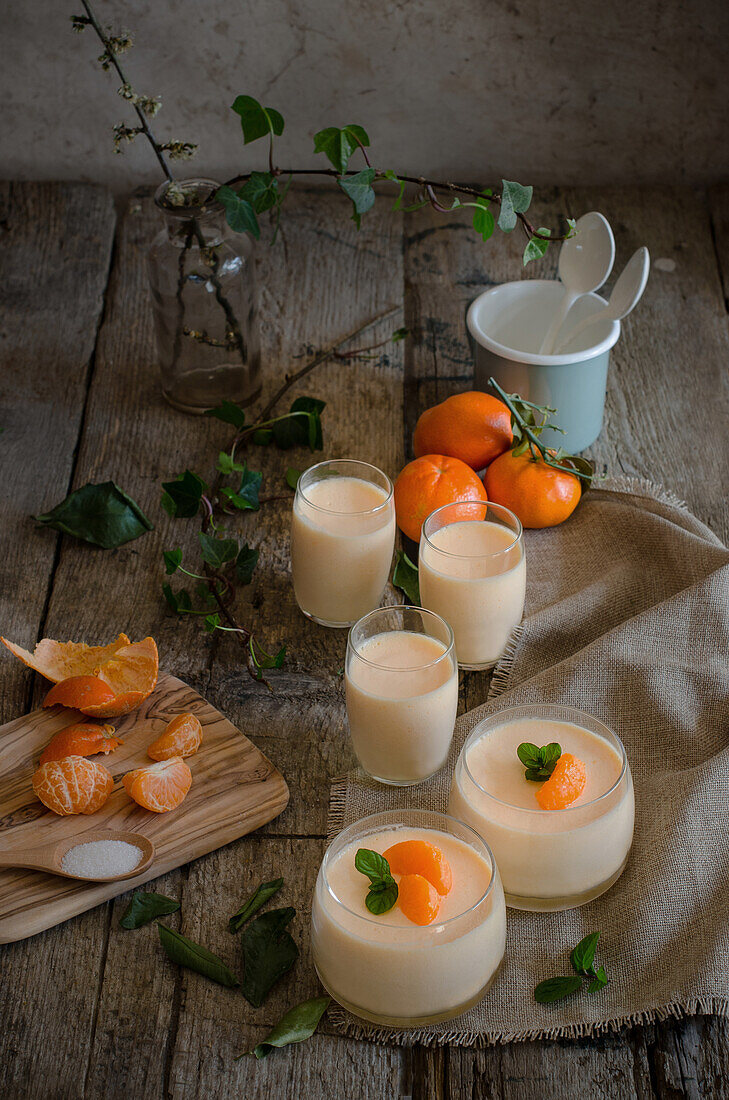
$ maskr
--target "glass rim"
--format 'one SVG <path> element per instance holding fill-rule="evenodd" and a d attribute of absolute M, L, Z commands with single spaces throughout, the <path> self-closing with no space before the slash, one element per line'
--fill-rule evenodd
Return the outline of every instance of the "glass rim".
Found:
<path fill-rule="evenodd" d="M 416 813 L 431 819 L 436 818 L 457 824 L 476 840 L 476 845 L 469 841 L 478 853 L 488 858 L 491 875 L 489 882 L 483 894 L 466 909 L 443 921 L 435 921 L 428 925 L 422 926 L 413 924 L 412 935 L 427 933 L 427 929 L 441 929 L 461 920 L 484 903 L 493 890 L 497 872 L 497 865 L 491 847 L 476 830 L 465 822 L 447 813 L 425 809 L 411 809 L 381 811 L 367 815 L 343 829 L 329 843 L 322 859 L 321 872 L 327 892 L 340 908 L 358 919 L 382 928 L 383 923 L 367 910 L 365 915 L 352 909 L 337 896 L 328 880 L 327 869 L 332 849 L 336 843 L 348 833 L 354 833 L 369 822 L 387 815 L 405 815 Z M 412 931 L 406 926 L 388 926 L 395 927 L 398 933 Z M 446 831 L 435 827 L 435 831 Z M 399 822 L 407 828 L 406 824 Z"/>
<path fill-rule="evenodd" d="M 447 557 L 472 561 L 482 559 L 493 559 L 509 552 L 522 541 L 524 528 L 517 515 L 505 506 L 490 501 L 475 500 L 471 501 L 455 501 L 440 506 L 432 511 L 422 523 L 421 536 L 432 550 Z M 487 553 L 469 554 L 461 554 L 446 550 L 436 545 L 426 531 L 426 526 L 430 520 L 440 512 L 459 505 L 474 505 L 481 506 L 486 509 L 490 508 L 503 513 L 514 521 L 516 529 L 513 540 L 503 549 Z M 462 522 L 488 522 L 485 517 L 480 520 L 454 520 L 453 523 Z M 452 524 L 445 523 L 437 530 L 441 530 Z"/>
<path fill-rule="evenodd" d="M 455 648 L 455 638 L 453 630 L 449 623 L 440 615 L 428 609 L 405 604 L 388 605 L 374 609 L 363 616 L 354 623 L 348 632 L 347 645 L 347 650 L 352 652 L 362 662 L 369 667 L 392 673 L 404 673 L 421 671 L 435 666 L 450 656 Z M 449 641 L 442 654 L 433 659 L 414 666 L 396 667 L 369 660 L 361 654 L 352 640 L 352 633 L 361 624 L 367 620 L 384 612 L 399 611 L 412 610 L 438 621 L 445 627 Z M 421 631 L 402 631 L 409 633 L 424 633 Z M 380 633 L 392 633 L 396 631 L 387 630 Z"/>
<path fill-rule="evenodd" d="M 628 770 L 627 754 L 623 742 L 609 726 L 591 714 L 565 704 L 523 704 L 497 712 L 485 718 L 474 727 L 465 742 L 458 759 L 472 783 L 480 792 L 493 801 L 519 813 L 534 815 L 547 815 L 552 818 L 588 808 L 595 805 L 615 792 L 623 781 Z M 495 719 L 500 719 L 492 728 L 497 728 L 516 718 L 525 718 L 535 720 L 539 718 L 549 720 L 562 720 L 574 725 L 581 725 L 591 733 L 605 731 L 617 742 L 621 757 L 621 771 L 609 789 L 586 802 L 570 805 L 556 809 L 548 809 L 521 807 L 498 797 L 487 790 L 475 779 L 467 763 L 467 750 L 481 738 L 474 736 Z M 551 710 L 562 712 L 560 716 L 536 713 Z M 601 731 L 594 730 L 583 720 L 601 727 Z M 523 713 L 531 710 L 533 717 Z"/>
<path fill-rule="evenodd" d="M 182 219 L 189 219 L 193 218 L 205 219 L 214 214 L 220 214 L 225 210 L 215 194 L 221 185 L 217 180 L 202 176 L 194 176 L 178 180 L 164 180 L 156 189 L 153 196 L 155 205 L 165 215 Z M 200 202 L 187 206 L 177 206 L 167 205 L 164 200 L 167 190 L 172 182 L 183 190 L 192 192 L 197 188 L 208 188 L 209 194 L 200 196 Z"/>
<path fill-rule="evenodd" d="M 309 507 L 330 515 L 347 516 L 355 517 L 360 516 L 375 515 L 390 504 L 393 498 L 394 488 L 392 480 L 380 469 L 367 461 L 347 458 L 324 460 L 309 467 L 302 473 L 297 484 L 297 493 L 301 495 Z M 380 504 L 372 508 L 355 511 L 342 511 L 324 507 L 315 503 L 308 498 L 305 491 L 301 486 L 302 480 L 311 472 L 334 463 L 349 464 L 363 466 L 380 475 L 387 482 L 388 492 L 386 499 Z M 347 476 L 345 473 L 340 476 Z"/>

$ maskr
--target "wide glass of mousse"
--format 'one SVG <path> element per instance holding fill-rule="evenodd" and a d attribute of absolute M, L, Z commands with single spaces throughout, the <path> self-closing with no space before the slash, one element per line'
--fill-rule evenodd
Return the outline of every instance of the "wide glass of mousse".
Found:
<path fill-rule="evenodd" d="M 405 1027 L 451 1019 L 480 1001 L 494 979 L 505 950 L 505 905 L 498 870 L 487 844 L 470 827 L 446 815 L 425 810 L 399 810 L 371 815 L 341 832 L 328 847 L 317 878 L 312 909 L 312 955 L 319 978 L 331 996 L 352 1013 L 378 1024 Z"/>
<path fill-rule="evenodd" d="M 342 628 L 351 626 L 362 616 L 379 605 L 388 578 L 394 550 L 395 520 L 392 483 L 383 472 L 367 463 L 348 459 L 324 461 L 306 470 L 299 479 L 294 499 L 291 532 L 291 559 L 294 590 L 297 602 L 303 613 L 321 625 Z"/>
<path fill-rule="evenodd" d="M 505 507 L 483 501 L 448 504 L 437 509 L 428 516 L 423 524 L 419 552 L 419 584 L 423 606 L 439 614 L 449 622 L 454 632 L 458 662 L 461 668 L 477 670 L 493 667 L 503 654 L 511 634 L 522 618 L 525 597 L 526 571 L 522 526 L 517 517 Z"/>
<path fill-rule="evenodd" d="M 374 778 L 383 783 L 401 785 L 418 783 L 435 773 L 446 762 L 452 738 L 458 703 L 458 671 L 452 629 L 439 615 L 420 608 L 404 606 L 378 608 L 361 619 L 350 629 L 345 666 L 345 686 L 347 713 L 353 748 L 363 768 Z"/>
<path fill-rule="evenodd" d="M 634 788 L 625 750 L 619 738 L 600 720 L 568 706 L 529 704 L 501 711 L 476 725 L 460 753 L 452 781 L 448 812 L 472 825 L 490 845 L 502 876 L 507 906 L 536 911 L 562 910 L 585 904 L 611 888 L 625 867 L 632 842 L 634 823 Z"/>

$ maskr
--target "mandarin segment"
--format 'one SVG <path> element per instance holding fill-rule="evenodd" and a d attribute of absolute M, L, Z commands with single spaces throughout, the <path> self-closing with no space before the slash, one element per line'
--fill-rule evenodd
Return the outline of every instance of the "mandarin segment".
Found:
<path fill-rule="evenodd" d="M 435 888 L 426 878 L 419 874 L 406 874 L 398 881 L 398 903 L 404 915 L 412 922 L 422 926 L 430 924 L 436 918 L 440 905 L 440 896 Z"/>
<path fill-rule="evenodd" d="M 535 793 L 536 800 L 543 810 L 553 810 L 562 809 L 572 804 L 581 795 L 586 783 L 586 771 L 585 764 L 571 753 L 563 753 L 557 762 L 551 776 Z"/>
<path fill-rule="evenodd" d="M 78 755 L 72 755 L 59 760 L 50 761 L 41 765 L 32 777 L 33 790 L 40 801 L 56 814 L 63 816 L 74 814 L 93 814 L 105 804 L 115 784 L 112 776 L 102 765 Z"/>
<path fill-rule="evenodd" d="M 113 690 L 96 676 L 84 675 L 69 678 L 56 683 L 46 696 L 43 702 L 43 708 L 58 705 L 83 711 L 84 707 L 106 704 L 114 700 L 115 696 Z"/>
<path fill-rule="evenodd" d="M 167 812 L 177 807 L 186 797 L 192 782 L 192 774 L 188 765 L 179 757 L 175 757 L 130 772 L 123 776 L 122 782 L 130 797 L 142 807 L 157 813 Z"/>
<path fill-rule="evenodd" d="M 190 713 L 182 713 L 173 718 L 159 737 L 148 746 L 147 753 L 150 758 L 156 761 L 162 761 L 176 757 L 186 757 L 196 753 L 203 739 L 203 733 L 201 724 L 198 718 Z"/>
<path fill-rule="evenodd" d="M 107 724 L 103 726 L 95 723 L 76 723 L 56 733 L 41 755 L 39 761 L 41 765 L 49 761 L 59 760 L 71 756 L 88 756 L 100 753 L 108 754 L 124 743 L 113 736 L 115 730 L 113 726 Z"/>
<path fill-rule="evenodd" d="M 440 895 L 444 896 L 450 891 L 452 884 L 452 874 L 450 866 L 439 848 L 429 842 L 421 840 L 401 841 L 387 849 L 383 854 L 388 863 L 393 874 L 422 876 L 435 888 Z"/>

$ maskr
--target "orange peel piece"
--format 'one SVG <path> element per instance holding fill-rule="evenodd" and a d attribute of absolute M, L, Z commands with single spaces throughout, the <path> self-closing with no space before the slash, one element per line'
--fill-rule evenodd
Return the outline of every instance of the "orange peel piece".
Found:
<path fill-rule="evenodd" d="M 7 648 L 26 665 L 46 678 L 56 683 L 74 676 L 93 675 L 122 648 L 130 645 L 130 638 L 121 632 L 115 641 L 103 646 L 90 646 L 85 643 L 61 642 L 51 639 L 42 639 L 36 646 L 32 653 L 2 637 L 0 639 Z"/>
<path fill-rule="evenodd" d="M 98 763 L 79 755 L 72 755 L 60 760 L 49 761 L 41 765 L 32 777 L 32 784 L 35 794 L 44 805 L 60 816 L 76 814 L 92 814 L 102 807 L 113 790 L 114 781 L 108 770 Z"/>
<path fill-rule="evenodd" d="M 176 757 L 186 757 L 195 754 L 203 740 L 203 731 L 200 721 L 195 715 L 186 712 L 176 716 L 170 721 L 161 735 L 148 746 L 147 753 L 152 760 L 161 761 Z"/>
<path fill-rule="evenodd" d="M 142 807 L 157 813 L 167 812 L 177 807 L 185 798 L 192 783 L 192 774 L 188 765 L 179 756 L 134 770 L 123 776 L 122 782 L 130 797 Z"/>
<path fill-rule="evenodd" d="M 558 760 L 550 777 L 535 793 L 536 799 L 542 809 L 547 810 L 556 810 L 565 808 L 575 802 L 582 792 L 586 783 L 586 769 L 585 764 L 571 753 L 563 753 Z"/>
<path fill-rule="evenodd" d="M 115 731 L 113 726 L 93 723 L 76 723 L 65 728 L 56 733 L 40 756 L 39 764 L 42 765 L 50 761 L 61 760 L 70 756 L 79 756 L 84 757 L 100 753 L 108 754 L 124 743 L 113 736 Z"/>
<path fill-rule="evenodd" d="M 440 897 L 437 890 L 426 878 L 419 874 L 405 874 L 398 883 L 398 903 L 404 915 L 412 922 L 418 925 L 424 926 L 432 923 L 437 915 L 440 905 Z"/>
<path fill-rule="evenodd" d="M 447 895 L 452 886 L 452 874 L 450 866 L 439 848 L 430 842 L 422 840 L 410 840 L 397 843 L 386 850 L 383 855 L 390 865 L 390 869 L 393 874 L 422 876 L 434 887 L 441 896 Z"/>
<path fill-rule="evenodd" d="M 115 699 L 114 693 L 110 686 L 96 676 L 88 675 L 81 675 L 67 678 L 55 684 L 48 693 L 43 702 L 43 708 L 58 705 L 81 710 L 85 707 L 107 704 Z"/>

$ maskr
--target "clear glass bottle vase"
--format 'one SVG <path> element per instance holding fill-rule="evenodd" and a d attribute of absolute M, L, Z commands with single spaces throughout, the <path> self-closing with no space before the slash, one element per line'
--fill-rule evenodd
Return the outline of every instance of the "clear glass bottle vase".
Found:
<path fill-rule="evenodd" d="M 256 281 L 251 237 L 233 233 L 226 224 L 223 208 L 213 197 L 220 184 L 211 179 L 196 178 L 160 185 L 155 195 L 155 203 L 165 216 L 165 225 L 152 242 L 148 254 L 150 282 L 163 395 L 171 405 L 188 413 L 201 413 L 227 399 L 246 406 L 256 400 L 261 390 Z"/>

